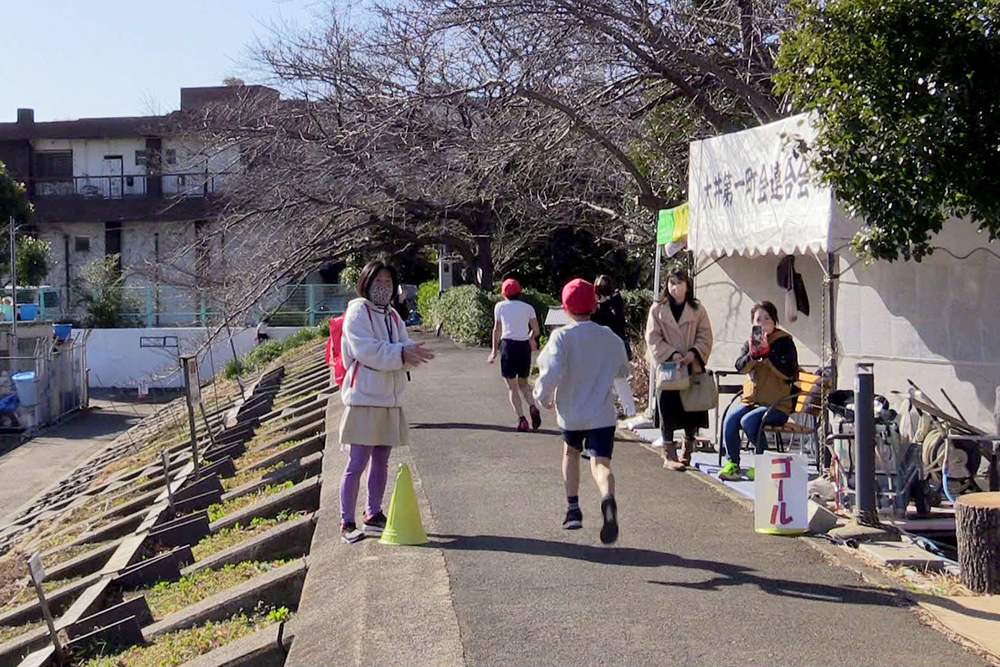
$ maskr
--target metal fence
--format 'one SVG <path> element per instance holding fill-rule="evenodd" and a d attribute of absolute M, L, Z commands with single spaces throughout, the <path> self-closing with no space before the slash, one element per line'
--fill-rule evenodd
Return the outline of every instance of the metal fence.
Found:
<path fill-rule="evenodd" d="M 56 422 L 73 411 L 85 408 L 89 400 L 86 364 L 86 338 L 77 336 L 64 342 L 43 338 L 37 339 L 35 357 L 22 356 L 0 357 L 0 429 L 6 433 L 18 432 L 30 434 L 39 428 Z"/>
<path fill-rule="evenodd" d="M 222 320 L 224 310 L 209 290 L 174 286 L 150 286 L 128 286 L 122 288 L 122 307 L 118 314 L 121 327 L 205 327 Z M 314 326 L 329 317 L 341 314 L 354 294 L 354 287 L 340 284 L 309 284 L 283 287 L 268 295 L 254 308 L 249 324 L 268 314 L 273 326 Z M 83 294 L 63 287 L 42 287 L 38 288 L 18 288 L 17 299 L 22 319 L 27 319 L 24 305 L 34 306 L 31 319 L 73 323 L 82 326 L 88 318 L 88 309 Z M 11 319 L 12 309 L 8 306 L 0 306 L 0 321 Z"/>

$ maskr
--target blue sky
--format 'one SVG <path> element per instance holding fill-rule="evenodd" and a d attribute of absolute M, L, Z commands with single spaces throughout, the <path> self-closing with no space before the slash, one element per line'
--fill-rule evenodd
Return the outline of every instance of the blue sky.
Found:
<path fill-rule="evenodd" d="M 17 107 L 34 108 L 37 122 L 87 117 L 148 115 L 157 104 L 162 114 L 178 108 L 180 87 L 220 85 L 226 76 L 238 76 L 251 84 L 256 78 L 248 58 L 248 47 L 256 37 L 265 37 L 274 23 L 306 28 L 327 8 L 326 0 L 38 0 L 34 2 L 3 1 L 3 54 L 0 58 L 0 122 L 14 122 Z"/>

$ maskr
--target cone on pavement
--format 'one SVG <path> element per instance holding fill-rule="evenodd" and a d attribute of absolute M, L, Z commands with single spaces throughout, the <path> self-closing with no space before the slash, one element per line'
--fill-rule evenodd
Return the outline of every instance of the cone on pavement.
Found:
<path fill-rule="evenodd" d="M 428 543 L 428 538 L 422 526 L 410 471 L 406 464 L 400 464 L 394 489 L 391 499 L 387 519 L 387 524 L 379 541 L 384 544 L 399 545 L 418 545 Z"/>

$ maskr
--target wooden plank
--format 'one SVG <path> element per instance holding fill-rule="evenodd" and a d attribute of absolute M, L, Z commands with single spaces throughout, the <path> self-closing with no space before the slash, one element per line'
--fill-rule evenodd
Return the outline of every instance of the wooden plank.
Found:
<path fill-rule="evenodd" d="M 955 428 L 971 434 L 984 436 L 989 434 L 982 430 L 975 427 L 944 412 L 937 408 L 912 397 L 911 401 L 913 406 L 945 422 L 949 425 Z"/>

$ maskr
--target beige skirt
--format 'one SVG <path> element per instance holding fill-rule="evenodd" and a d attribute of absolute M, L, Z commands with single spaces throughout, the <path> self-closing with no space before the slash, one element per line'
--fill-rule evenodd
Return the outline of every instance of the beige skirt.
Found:
<path fill-rule="evenodd" d="M 350 444 L 374 446 L 400 446 L 409 444 L 409 431 L 403 408 L 397 407 L 345 406 L 341 419 L 339 431 L 342 448 Z"/>

